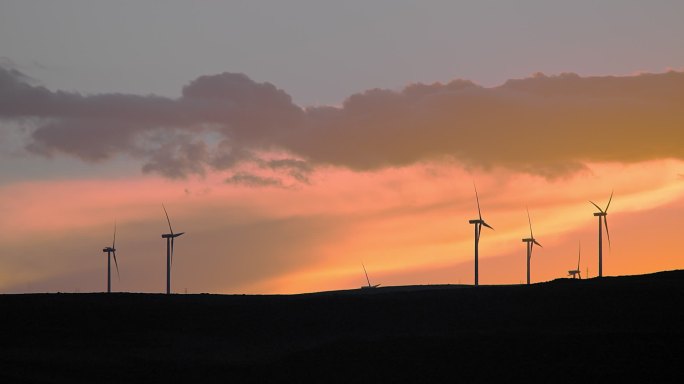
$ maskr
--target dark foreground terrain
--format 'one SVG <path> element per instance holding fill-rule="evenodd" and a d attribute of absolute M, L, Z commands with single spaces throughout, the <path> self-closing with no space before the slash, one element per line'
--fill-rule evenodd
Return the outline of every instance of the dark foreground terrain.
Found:
<path fill-rule="evenodd" d="M 214 382 L 427 382 L 595 382 L 599 380 L 642 382 L 681 382 L 684 377 L 684 270 L 647 275 L 585 280 L 561 280 L 530 286 L 436 286 L 396 287 L 284 296 L 111 294 L 56 294 L 0 295 L 0 383 L 43 382 L 47 383 Z"/>

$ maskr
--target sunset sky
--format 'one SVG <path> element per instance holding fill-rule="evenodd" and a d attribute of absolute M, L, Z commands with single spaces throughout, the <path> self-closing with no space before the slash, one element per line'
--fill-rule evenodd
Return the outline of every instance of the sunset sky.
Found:
<path fill-rule="evenodd" d="M 579 242 L 582 250 L 580 270 L 592 277 L 598 273 L 598 226 L 590 200 L 603 207 L 614 190 L 609 212 L 610 248 L 604 235 L 603 275 L 614 276 L 684 268 L 684 56 L 684 2 L 678 1 L 293 1 L 4 1 L 0 1 L 0 293 L 99 291 L 106 290 L 106 253 L 116 221 L 120 280 L 113 280 L 114 291 L 161 292 L 165 290 L 165 205 L 178 232 L 173 267 L 173 291 L 196 293 L 292 293 L 355 288 L 365 284 L 362 261 L 375 285 L 473 284 L 473 227 L 467 221 L 478 217 L 473 184 L 477 185 L 483 217 L 495 230 L 482 229 L 479 284 L 518 284 L 526 281 L 525 238 L 529 236 L 527 208 L 539 243 L 532 256 L 532 282 L 564 278 L 577 264 Z"/>

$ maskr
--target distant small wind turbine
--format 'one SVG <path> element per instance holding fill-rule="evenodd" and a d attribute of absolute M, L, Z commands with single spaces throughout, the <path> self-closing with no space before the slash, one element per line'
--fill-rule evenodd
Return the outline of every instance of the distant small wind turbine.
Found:
<path fill-rule="evenodd" d="M 581 250 L 581 241 L 578 245 L 578 258 L 577 269 L 568 271 L 568 276 L 572 276 L 573 279 L 577 278 L 582 279 L 581 274 L 580 268 Z"/>
<path fill-rule="evenodd" d="M 531 284 L 530 283 L 530 262 L 532 254 L 532 250 L 534 245 L 539 245 L 537 246 L 542 247 L 540 243 L 534 238 L 532 231 L 531 219 L 530 217 L 529 210 L 527 210 L 528 219 L 530 231 L 530 238 L 523 238 L 522 241 L 526 243 L 527 255 L 527 285 Z"/>
<path fill-rule="evenodd" d="M 184 234 L 184 232 L 178 233 L 174 233 L 172 229 L 171 224 L 168 213 L 165 208 L 164 204 L 162 204 L 167 220 L 169 226 L 170 232 L 169 234 L 162 234 L 161 237 L 166 239 L 167 245 L 167 282 L 166 293 L 169 294 L 171 293 L 171 270 L 172 262 L 174 247 L 174 239 Z"/>
<path fill-rule="evenodd" d="M 478 250 L 481 228 L 484 224 L 484 226 L 493 230 L 493 228 L 485 222 L 482 218 L 479 201 L 479 198 L 475 184 L 473 184 L 475 190 L 476 198 L 478 209 L 478 219 L 469 220 L 469 224 L 474 224 L 474 230 L 475 238 L 474 243 L 475 269 L 474 282 L 475 286 L 479 286 L 478 265 Z"/>
<path fill-rule="evenodd" d="M 376 288 L 380 286 L 380 284 L 375 285 L 371 285 L 366 269 L 364 264 L 362 262 L 362 266 L 364 270 L 364 271 L 368 284 L 367 286 L 362 286 L 361 288 L 363 289 Z"/>
<path fill-rule="evenodd" d="M 113 242 L 111 247 L 105 247 L 102 251 L 108 254 L 107 273 L 107 293 L 111 293 L 111 256 L 113 255 L 115 263 L 117 273 L 117 277 L 120 279 L 118 264 L 116 257 L 115 240 L 116 242 L 116 222 L 114 228 Z"/>
<path fill-rule="evenodd" d="M 595 202 L 588 201 L 593 205 L 600 211 L 595 213 L 594 212 L 594 216 L 598 217 L 598 221 L 599 227 L 598 232 L 598 250 L 599 260 L 598 269 L 599 267 L 598 277 L 602 277 L 602 224 L 605 224 L 607 237 L 608 237 L 609 246 L 610 248 L 610 238 L 608 228 L 607 219 L 608 209 L 612 200 L 613 194 L 612 191 L 608 203 L 606 206 L 605 210 L 601 209 Z"/>

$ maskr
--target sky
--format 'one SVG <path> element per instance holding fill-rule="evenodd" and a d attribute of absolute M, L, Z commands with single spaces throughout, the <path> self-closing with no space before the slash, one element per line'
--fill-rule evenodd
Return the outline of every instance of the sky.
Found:
<path fill-rule="evenodd" d="M 356 288 L 366 283 L 362 262 L 374 285 L 473 284 L 473 227 L 467 220 L 478 218 L 475 184 L 483 217 L 495 230 L 484 228 L 480 242 L 479 284 L 520 284 L 526 279 L 525 237 L 529 237 L 528 209 L 536 240 L 531 263 L 533 283 L 565 277 L 579 262 L 583 276 L 596 276 L 598 269 L 598 225 L 592 201 L 604 208 L 613 192 L 608 218 L 610 243 L 604 235 L 603 272 L 607 277 L 684 268 L 683 246 L 677 241 L 684 223 L 684 39 L 684 3 L 677 1 L 346 1 L 235 1 L 231 2 L 131 1 L 1 1 L 0 6 L 0 292 L 94 292 L 106 289 L 107 257 L 101 250 L 111 244 L 115 224 L 119 277 L 111 283 L 114 291 L 161 292 L 165 289 L 166 248 L 160 235 L 169 231 L 161 204 L 165 204 L 176 232 L 187 232 L 175 242 L 172 281 L 173 292 L 246 293 L 295 293 Z"/>

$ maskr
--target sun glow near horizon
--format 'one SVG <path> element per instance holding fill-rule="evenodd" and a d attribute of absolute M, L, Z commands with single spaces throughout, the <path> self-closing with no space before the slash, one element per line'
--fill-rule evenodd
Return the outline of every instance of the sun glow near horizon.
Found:
<path fill-rule="evenodd" d="M 523 278 L 523 246 L 519 239 L 528 235 L 526 207 L 530 209 L 535 236 L 545 248 L 535 249 L 532 263 L 533 281 L 542 281 L 565 276 L 575 257 L 577 240 L 582 240 L 583 264 L 596 271 L 596 224 L 590 199 L 604 207 L 611 190 L 616 192 L 609 213 L 611 249 L 603 264 L 608 275 L 683 268 L 676 237 L 659 240 L 646 249 L 638 222 L 679 222 L 670 209 L 681 209 L 683 181 L 678 177 L 684 163 L 673 159 L 631 164 L 587 164 L 589 170 L 557 179 L 515 174 L 502 170 L 474 173 L 450 163 L 436 162 L 366 173 L 330 168 L 296 190 L 273 187 L 259 190 L 243 187 L 226 187 L 220 173 L 179 181 L 147 177 L 125 179 L 18 183 L 0 188 L 1 209 L 6 213 L 0 231 L 6 250 L 1 290 L 19 292 L 29 280 L 36 290 L 68 290 L 67 281 L 84 291 L 101 289 L 98 278 L 85 277 L 104 265 L 98 246 L 108 243 L 114 219 L 119 227 L 118 254 L 124 279 L 114 289 L 128 291 L 155 291 L 161 288 L 163 245 L 158 235 L 166 229 L 161 205 L 162 199 L 173 216 L 174 227 L 187 233 L 177 244 L 173 275 L 177 285 L 214 293 L 294 293 L 354 288 L 364 283 L 360 262 L 365 262 L 373 282 L 388 285 L 463 283 L 472 284 L 473 234 L 467 220 L 477 215 L 472 183 L 477 182 L 483 216 L 496 230 L 483 232 L 481 243 L 481 282 L 488 284 L 518 283 Z M 31 253 L 30 263 L 6 263 L 10 258 Z M 29 245 L 36 233 L 41 233 L 41 244 Z M 647 257 L 636 254 L 651 249 L 658 254 Z M 486 262 L 495 259 L 501 268 Z M 148 273 L 157 279 L 141 278 Z M 134 278 L 126 277 L 135 269 Z"/>

